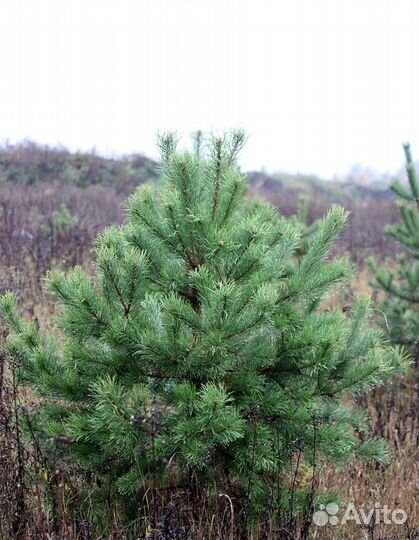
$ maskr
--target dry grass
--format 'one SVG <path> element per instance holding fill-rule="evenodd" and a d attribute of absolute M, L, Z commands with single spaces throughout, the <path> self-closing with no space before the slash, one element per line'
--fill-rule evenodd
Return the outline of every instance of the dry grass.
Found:
<path fill-rule="evenodd" d="M 414 529 L 419 526 L 419 510 L 418 506 L 419 488 L 419 448 L 418 409 L 419 401 L 418 386 L 416 381 L 417 375 L 414 370 L 385 388 L 380 388 L 367 398 L 362 398 L 362 404 L 367 406 L 371 420 L 371 435 L 383 437 L 389 442 L 393 451 L 393 461 L 387 466 L 375 466 L 359 462 L 342 469 L 330 467 L 324 468 L 320 476 L 320 491 L 326 492 L 332 490 L 340 494 L 341 508 L 345 509 L 349 503 L 353 503 L 357 509 L 369 509 L 379 504 L 381 508 L 386 505 L 391 509 L 403 509 L 407 514 L 406 526 L 394 525 L 377 524 L 372 523 L 370 530 L 358 526 L 351 521 L 337 529 L 329 526 L 319 532 L 312 538 L 331 539 L 338 538 L 351 540 L 358 538 L 366 538 L 377 539 L 405 534 L 409 527 Z"/>

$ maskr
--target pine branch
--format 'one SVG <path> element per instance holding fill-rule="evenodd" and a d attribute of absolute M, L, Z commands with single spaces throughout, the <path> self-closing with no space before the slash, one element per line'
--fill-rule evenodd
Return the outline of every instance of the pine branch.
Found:
<path fill-rule="evenodd" d="M 214 143 L 216 154 L 215 166 L 214 193 L 213 203 L 212 210 L 212 221 L 214 221 L 219 199 L 220 190 L 221 172 L 222 153 L 223 139 L 217 138 Z"/>

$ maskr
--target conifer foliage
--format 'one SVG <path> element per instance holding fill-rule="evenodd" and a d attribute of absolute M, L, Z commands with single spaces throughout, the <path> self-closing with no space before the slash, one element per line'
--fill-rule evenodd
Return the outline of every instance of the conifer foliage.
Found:
<path fill-rule="evenodd" d="M 398 265 L 390 269 L 380 268 L 372 261 L 372 265 L 375 272 L 375 280 L 374 284 L 378 290 L 385 291 L 386 295 L 383 305 L 387 320 L 386 327 L 393 342 L 404 344 L 415 352 L 417 363 L 419 359 L 419 350 L 418 346 L 419 338 L 419 182 L 409 144 L 404 144 L 408 185 L 404 186 L 397 179 L 392 183 L 391 188 L 400 198 L 400 222 L 396 225 L 387 227 L 386 232 L 404 248 L 404 253 L 400 256 Z"/>
<path fill-rule="evenodd" d="M 141 493 L 153 486 L 193 483 L 220 489 L 256 512 L 289 504 L 286 477 L 296 453 L 302 454 L 306 463 L 339 462 L 357 456 L 385 461 L 389 454 L 380 440 L 366 440 L 360 445 L 354 433 L 365 428 L 365 416 L 342 402 L 343 394 L 361 392 L 382 382 L 400 368 L 404 359 L 401 351 L 384 346 L 380 333 L 368 327 L 369 299 L 361 298 L 348 313 L 322 307 L 323 299 L 349 279 L 352 269 L 347 259 L 328 260 L 330 249 L 346 223 L 346 211 L 336 206 L 320 221 L 292 272 L 288 268 L 300 248 L 299 227 L 281 217 L 268 203 L 244 204 L 246 179 L 235 163 L 246 138 L 240 130 L 223 137 L 208 139 L 204 157 L 202 144 L 196 154 L 178 152 L 173 134 L 160 138 L 162 187 L 160 193 L 149 187 L 140 188 L 127 202 L 127 224 L 105 230 L 97 239 L 95 271 L 92 275 L 79 267 L 70 272 L 51 271 L 47 278 L 48 288 L 55 296 L 60 307 L 56 331 L 44 335 L 35 324 L 19 317 L 16 297 L 9 292 L 1 299 L 1 309 L 10 329 L 7 350 L 19 365 L 21 382 L 33 387 L 43 401 L 37 428 L 92 472 L 111 478 L 116 491 L 128 500 L 141 501 Z"/>

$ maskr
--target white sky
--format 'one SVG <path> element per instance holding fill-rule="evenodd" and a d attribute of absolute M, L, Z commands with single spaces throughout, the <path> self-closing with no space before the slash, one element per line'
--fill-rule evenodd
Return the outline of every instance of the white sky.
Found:
<path fill-rule="evenodd" d="M 103 153 L 141 152 L 155 156 L 155 132 L 173 128 L 187 137 L 195 129 L 220 131 L 232 127 L 244 127 L 251 135 L 241 161 L 243 168 L 313 172 L 327 177 L 344 173 L 357 161 L 381 170 L 396 170 L 403 162 L 401 142 L 411 140 L 415 156 L 419 154 L 419 0 L 12 0 L 0 0 L 0 42 L 2 79 L 0 85 L 0 138 L 12 141 L 29 138 L 42 143 L 63 144 L 71 149 L 96 149 Z"/>

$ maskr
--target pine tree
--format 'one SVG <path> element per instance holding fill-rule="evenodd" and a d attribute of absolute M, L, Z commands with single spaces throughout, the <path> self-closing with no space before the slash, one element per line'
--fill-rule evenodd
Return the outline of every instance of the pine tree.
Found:
<path fill-rule="evenodd" d="M 403 247 L 404 253 L 399 257 L 398 265 L 391 269 L 380 268 L 372 261 L 372 267 L 375 273 L 375 280 L 373 284 L 377 290 L 385 291 L 386 295 L 382 308 L 386 316 L 385 326 L 393 342 L 406 345 L 415 353 L 416 361 L 419 361 L 419 210 L 419 183 L 409 144 L 404 144 L 408 184 L 405 188 L 397 179 L 391 185 L 392 191 L 402 199 L 399 206 L 401 220 L 397 225 L 387 227 L 386 233 L 393 238 Z"/>
<path fill-rule="evenodd" d="M 215 486 L 255 513 L 290 505 L 286 477 L 298 452 L 308 464 L 337 463 L 356 457 L 386 461 L 389 452 L 380 440 L 357 441 L 356 432 L 366 428 L 365 414 L 351 407 L 342 396 L 367 390 L 391 376 L 404 365 L 403 351 L 385 346 L 379 332 L 369 327 L 370 299 L 361 297 L 350 312 L 322 309 L 322 299 L 349 280 L 353 269 L 346 258 L 329 260 L 330 249 L 347 222 L 347 213 L 337 205 L 320 221 L 302 253 L 298 226 L 279 216 L 275 208 L 264 202 L 242 204 L 247 181 L 235 163 L 246 138 L 241 131 L 208 140 L 205 158 L 201 139 L 199 151 L 193 154 L 177 152 L 173 134 L 160 138 L 162 187 L 160 194 L 149 187 L 141 188 L 128 200 L 126 224 L 106 229 L 97 239 L 95 272 L 91 275 L 79 267 L 68 273 L 50 271 L 47 286 L 61 307 L 54 333 L 41 334 L 34 323 L 19 317 L 16 297 L 9 292 L 1 299 L 1 310 L 9 326 L 8 351 L 18 364 L 21 382 L 31 386 L 43 400 L 37 429 L 89 470 L 108 478 L 126 501 L 139 502 L 143 493 L 151 486 L 195 480 L 196 485 Z M 300 249 L 301 255 L 293 272 L 288 271 L 290 261 Z"/>

